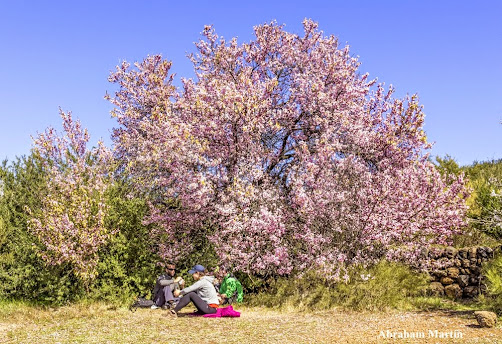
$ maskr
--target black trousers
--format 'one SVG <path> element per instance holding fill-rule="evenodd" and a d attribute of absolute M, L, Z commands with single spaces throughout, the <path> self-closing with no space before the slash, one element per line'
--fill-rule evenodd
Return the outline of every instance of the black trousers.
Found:
<path fill-rule="evenodd" d="M 204 300 L 202 300 L 198 294 L 194 292 L 190 292 L 190 293 L 184 295 L 180 300 L 177 305 L 174 309 L 177 312 L 190 303 L 190 301 L 194 304 L 198 311 L 199 312 L 205 314 L 213 314 L 217 312 L 217 309 L 209 306 Z"/>
<path fill-rule="evenodd" d="M 165 286 L 158 290 L 157 295 L 154 295 L 154 296 L 153 300 L 156 306 L 160 307 L 167 303 L 167 302 L 171 301 L 171 302 L 175 300 L 171 288 L 171 286 Z"/>

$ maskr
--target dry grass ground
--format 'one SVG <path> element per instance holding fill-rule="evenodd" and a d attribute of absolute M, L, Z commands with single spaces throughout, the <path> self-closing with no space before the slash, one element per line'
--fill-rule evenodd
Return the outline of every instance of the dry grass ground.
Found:
<path fill-rule="evenodd" d="M 477 328 L 472 312 L 406 312 L 402 311 L 382 312 L 349 312 L 338 310 L 318 312 L 279 311 L 263 308 L 237 307 L 242 313 L 241 318 L 207 318 L 184 316 L 174 319 L 165 316 L 165 311 L 143 309 L 133 313 L 125 309 L 96 304 L 89 306 L 80 305 L 44 310 L 28 306 L 12 304 L 0 308 L 0 343 L 502 343 L 502 328 L 486 329 Z M 387 330 L 403 335 L 405 330 L 409 335 L 424 333 L 426 338 L 387 338 Z M 456 330 L 457 337 L 461 334 L 462 338 L 440 338 L 429 337 L 429 329 L 444 335 Z"/>

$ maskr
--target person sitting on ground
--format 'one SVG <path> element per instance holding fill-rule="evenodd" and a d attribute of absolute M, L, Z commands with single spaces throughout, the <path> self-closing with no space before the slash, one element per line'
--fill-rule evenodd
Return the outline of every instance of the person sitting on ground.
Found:
<path fill-rule="evenodd" d="M 207 275 L 207 270 L 201 265 L 195 265 L 189 272 L 193 277 L 196 282 L 192 285 L 181 290 L 182 291 L 177 290 L 173 293 L 176 297 L 181 296 L 181 298 L 176 306 L 170 310 L 171 315 L 176 317 L 178 312 L 192 301 L 199 314 L 213 314 L 217 312 L 218 304 L 219 304 L 217 292 L 213 284 L 214 276 Z"/>
<path fill-rule="evenodd" d="M 176 271 L 175 264 L 170 263 L 166 265 L 166 274 L 161 275 L 157 278 L 155 287 L 153 293 L 152 292 L 154 305 L 152 305 L 151 309 L 156 309 L 162 307 L 162 309 L 170 309 L 174 307 L 174 303 L 176 299 L 173 294 L 174 291 L 183 287 L 185 283 L 181 277 L 174 278 Z"/>
<path fill-rule="evenodd" d="M 224 267 L 220 267 L 216 274 L 216 277 L 219 283 L 216 288 L 219 290 L 220 302 L 221 305 L 230 305 L 236 303 L 241 303 L 243 300 L 243 289 L 242 285 L 239 280 L 236 279 L 234 275 L 228 272 Z"/>

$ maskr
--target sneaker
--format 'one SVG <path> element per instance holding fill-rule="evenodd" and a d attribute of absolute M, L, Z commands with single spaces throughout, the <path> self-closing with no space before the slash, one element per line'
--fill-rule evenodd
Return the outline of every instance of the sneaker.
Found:
<path fill-rule="evenodd" d="M 165 303 L 162 307 L 163 310 L 167 310 L 172 309 L 175 307 L 173 303 L 173 301 L 169 301 Z"/>
<path fill-rule="evenodd" d="M 178 318 L 176 317 L 178 316 L 176 311 L 174 309 L 170 309 L 169 311 L 169 315 L 174 318 Z"/>
<path fill-rule="evenodd" d="M 155 305 L 153 305 L 149 308 L 153 309 L 157 309 L 161 308 L 159 307 L 154 304 Z"/>

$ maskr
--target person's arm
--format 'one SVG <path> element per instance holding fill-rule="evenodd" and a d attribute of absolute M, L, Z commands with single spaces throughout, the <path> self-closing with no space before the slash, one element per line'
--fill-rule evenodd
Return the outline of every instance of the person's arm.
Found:
<path fill-rule="evenodd" d="M 157 281 L 159 285 L 163 287 L 168 286 L 174 283 L 174 281 L 171 277 L 171 279 L 167 279 L 163 276 L 160 276 Z"/>
<path fill-rule="evenodd" d="M 202 286 L 203 282 L 200 280 L 190 286 L 185 288 L 180 291 L 180 294 L 181 296 L 187 294 L 191 292 L 195 292 L 196 291 Z"/>
<path fill-rule="evenodd" d="M 180 290 L 184 288 L 185 281 L 180 276 L 175 279 L 174 280 L 174 289 Z"/>
<path fill-rule="evenodd" d="M 165 279 L 161 279 L 163 280 L 159 280 L 159 285 L 161 285 L 163 287 L 168 286 L 174 284 L 174 282 L 171 278 L 171 280 Z"/>

